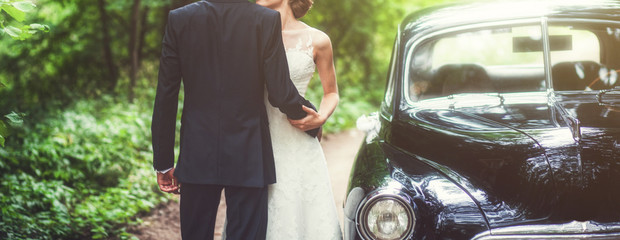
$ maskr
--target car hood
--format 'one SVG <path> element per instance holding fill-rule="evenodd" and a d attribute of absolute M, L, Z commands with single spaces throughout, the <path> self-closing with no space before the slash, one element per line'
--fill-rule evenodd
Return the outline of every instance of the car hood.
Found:
<path fill-rule="evenodd" d="M 464 94 L 425 101 L 406 111 L 399 118 L 407 121 L 395 121 L 392 139 L 394 144 L 420 156 L 453 179 L 478 202 L 491 227 L 504 226 L 526 221 L 590 221 L 607 222 L 620 221 L 620 192 L 618 188 L 620 180 L 620 108 L 599 103 L 595 94 L 567 94 L 521 93 L 517 94 Z"/>

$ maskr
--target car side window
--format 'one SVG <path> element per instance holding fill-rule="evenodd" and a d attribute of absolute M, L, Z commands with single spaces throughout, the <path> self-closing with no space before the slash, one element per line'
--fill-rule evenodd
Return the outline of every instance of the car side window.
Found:
<path fill-rule="evenodd" d="M 620 27 L 607 24 L 579 23 L 554 23 L 549 26 L 549 31 L 550 37 L 565 38 L 564 42 L 558 40 L 554 41 L 550 41 L 551 48 L 552 76 L 553 87 L 555 91 L 594 91 L 608 89 L 618 86 L 618 72 L 620 68 L 620 59 L 618 56 L 620 48 Z"/>
<path fill-rule="evenodd" d="M 541 27 L 537 24 L 527 26 L 511 26 L 488 29 L 465 31 L 437 36 L 416 46 L 413 52 L 409 72 L 409 97 L 413 102 L 438 97 L 444 97 L 456 94 L 479 93 L 494 93 L 540 91 L 545 89 L 544 59 Z"/>

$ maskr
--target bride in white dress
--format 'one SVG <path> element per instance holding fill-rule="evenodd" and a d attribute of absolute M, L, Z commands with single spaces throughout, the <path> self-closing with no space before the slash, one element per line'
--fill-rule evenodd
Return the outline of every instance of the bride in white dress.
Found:
<path fill-rule="evenodd" d="M 267 239 L 280 240 L 284 239 L 303 240 L 321 240 L 342 239 L 337 212 L 334 200 L 325 158 L 319 140 L 304 133 L 303 131 L 321 126 L 334 111 L 339 101 L 331 42 L 326 34 L 297 20 L 307 12 L 312 4 L 312 0 L 256 0 L 257 4 L 279 11 L 282 18 L 282 32 L 291 78 L 301 95 L 305 95 L 309 82 L 317 69 L 324 93 L 318 112 L 305 108 L 309 114 L 306 118 L 295 121 L 287 119 L 285 115 L 266 101 L 275 162 L 277 183 L 269 186 Z"/>
<path fill-rule="evenodd" d="M 298 20 L 312 7 L 312 0 L 256 0 L 257 4 L 279 11 L 282 19 L 282 34 L 291 78 L 301 95 L 305 95 L 308 85 L 317 69 L 324 93 L 318 113 L 304 106 L 308 116 L 300 120 L 290 120 L 276 108 L 272 107 L 265 96 L 265 101 L 268 117 L 276 170 L 276 183 L 269 186 L 268 193 L 268 219 L 266 239 L 273 240 L 340 240 L 342 236 L 325 158 L 318 138 L 309 137 L 304 131 L 322 126 L 335 109 L 339 100 L 331 41 L 326 34 Z"/>

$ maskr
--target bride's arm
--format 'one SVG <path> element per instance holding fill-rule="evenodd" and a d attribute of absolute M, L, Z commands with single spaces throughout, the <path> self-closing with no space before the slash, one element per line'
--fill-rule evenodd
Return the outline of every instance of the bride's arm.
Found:
<path fill-rule="evenodd" d="M 328 36 L 321 31 L 316 38 L 315 55 L 315 59 L 324 94 L 319 109 L 319 114 L 323 119 L 323 123 L 331 116 L 338 104 L 339 100 L 339 96 L 333 57 L 333 51 L 331 42 Z"/>
<path fill-rule="evenodd" d="M 314 47 L 314 58 L 323 89 L 324 94 L 319 109 L 318 114 L 309 114 L 304 118 L 300 120 L 289 120 L 294 126 L 304 131 L 322 126 L 334 111 L 339 101 L 338 89 L 333 58 L 333 50 L 331 42 L 329 38 L 325 33 L 318 31 L 313 35 Z"/>

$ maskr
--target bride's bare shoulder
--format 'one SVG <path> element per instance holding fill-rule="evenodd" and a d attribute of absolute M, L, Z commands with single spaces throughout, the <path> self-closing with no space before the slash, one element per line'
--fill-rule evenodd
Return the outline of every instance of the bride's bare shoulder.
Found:
<path fill-rule="evenodd" d="M 311 35 L 313 42 L 314 47 L 318 49 L 331 49 L 331 41 L 328 35 L 322 31 L 312 27 L 310 27 L 309 31 Z"/>

